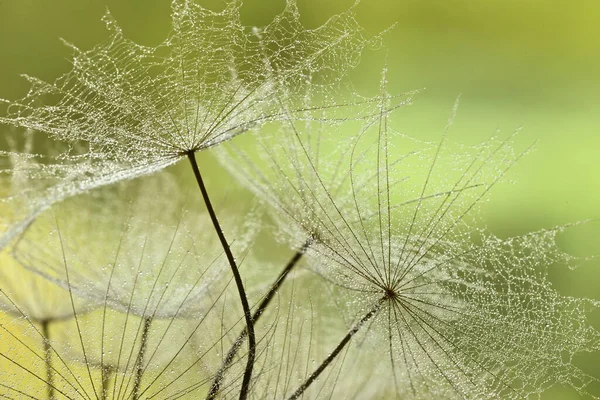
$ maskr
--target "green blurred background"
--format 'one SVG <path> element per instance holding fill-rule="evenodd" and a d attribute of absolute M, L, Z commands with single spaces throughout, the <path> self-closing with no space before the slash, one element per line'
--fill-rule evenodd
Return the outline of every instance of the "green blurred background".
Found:
<path fill-rule="evenodd" d="M 381 68 L 387 63 L 389 70 L 389 90 L 393 93 L 425 88 L 412 107 L 394 122 L 403 132 L 419 138 L 434 140 L 440 137 L 457 96 L 462 93 L 460 109 L 449 135 L 454 140 L 471 144 L 486 139 L 498 130 L 504 136 L 523 126 L 516 143 L 522 149 L 537 140 L 536 151 L 518 163 L 511 175 L 515 182 L 499 184 L 485 208 L 484 221 L 491 231 L 503 237 L 584 219 L 600 219 L 600 49 L 600 1 L 594 0 L 470 0 L 364 0 L 355 8 L 360 22 L 374 34 L 395 24 L 385 38 L 386 49 L 366 52 L 362 63 L 352 76 L 355 85 L 363 94 L 374 94 L 378 87 Z M 0 98 L 17 99 L 26 93 L 28 85 L 18 74 L 25 73 L 47 80 L 52 80 L 69 69 L 69 50 L 59 40 L 60 36 L 85 50 L 107 36 L 101 18 L 108 7 L 130 39 L 149 45 L 159 44 L 168 33 L 170 24 L 170 0 L 0 0 Z M 572 271 L 559 267 L 550 270 L 553 281 L 560 293 L 600 299 L 600 262 L 591 261 Z M 600 254 L 600 223 L 596 222 L 570 230 L 559 238 L 565 249 L 580 255 Z M 307 27 L 316 27 L 330 16 L 351 6 L 353 0 L 297 0 Z M 243 3 L 244 24 L 259 25 L 267 23 L 283 8 L 283 0 L 248 0 Z M 578 360 L 586 370 L 600 377 L 600 361 L 597 353 Z M 557 388 L 546 394 L 545 399 L 579 399 L 572 390 Z M 200 1 L 204 6 L 220 8 L 222 1 Z M 592 322 L 600 330 L 600 312 L 592 315 Z"/>

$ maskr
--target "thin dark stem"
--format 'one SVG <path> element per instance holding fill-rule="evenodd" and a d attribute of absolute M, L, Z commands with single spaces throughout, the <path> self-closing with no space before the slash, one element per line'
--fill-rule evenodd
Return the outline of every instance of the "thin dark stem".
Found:
<path fill-rule="evenodd" d="M 115 372 L 115 368 L 109 365 L 105 365 L 107 366 L 102 366 L 102 391 L 100 399 L 102 400 L 106 400 L 108 399 L 109 385 L 111 378 L 112 374 Z"/>
<path fill-rule="evenodd" d="M 336 347 L 329 355 L 307 379 L 287 400 L 294 400 L 300 397 L 304 392 L 319 376 L 331 363 L 339 354 L 349 342 L 353 336 L 357 333 L 364 324 L 374 316 L 375 316 L 381 307 L 383 302 L 388 298 L 386 296 L 378 301 L 376 305 L 355 324 L 344 337 Z"/>
<path fill-rule="evenodd" d="M 54 376 L 53 372 L 52 359 L 50 340 L 49 328 L 50 320 L 46 319 L 41 321 L 41 328 L 43 339 L 43 344 L 45 361 L 46 369 L 46 382 L 47 396 L 49 400 L 54 400 L 55 396 L 53 380 Z"/>
<path fill-rule="evenodd" d="M 288 262 L 286 266 L 272 285 L 267 293 L 258 306 L 252 317 L 252 324 L 255 324 L 266 309 L 277 292 L 279 288 L 287 276 L 302 257 L 312 241 L 310 238 L 303 245 Z M 216 374 L 208 394 L 205 400 L 214 400 L 219 392 L 225 373 L 229 368 L 248 333 L 245 327 L 239 335 L 228 352 L 220 368 Z"/>
<path fill-rule="evenodd" d="M 152 321 L 152 317 L 144 317 L 143 324 L 144 322 L 141 338 L 140 348 L 138 354 L 135 366 L 135 375 L 134 386 L 132 392 L 132 400 L 139 400 L 139 391 L 141 384 L 142 376 L 144 371 L 143 364 L 148 338 L 150 327 Z"/>
<path fill-rule="evenodd" d="M 218 221 L 216 214 L 213 208 L 203 181 L 196 161 L 194 152 L 188 152 L 187 155 L 192 167 L 196 179 L 208 211 L 231 268 L 239 294 L 243 309 L 248 333 L 248 357 L 239 398 L 241 400 L 245 400 L 247 397 L 254 364 L 256 349 L 256 341 L 253 323 L 252 322 L 252 316 L 240 273 L 235 260 Z"/>

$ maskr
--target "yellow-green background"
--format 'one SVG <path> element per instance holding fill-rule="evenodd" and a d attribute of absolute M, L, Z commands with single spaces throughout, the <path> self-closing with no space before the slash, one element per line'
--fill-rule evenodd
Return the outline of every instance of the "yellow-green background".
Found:
<path fill-rule="evenodd" d="M 453 140 L 471 143 L 486 139 L 498 129 L 505 135 L 523 125 L 517 144 L 523 148 L 537 139 L 536 151 L 518 163 L 511 176 L 515 183 L 505 182 L 494 190 L 491 201 L 485 207 L 485 223 L 495 233 L 504 237 L 573 221 L 600 217 L 600 1 L 594 0 L 364 0 L 356 9 L 361 23 L 374 33 L 395 24 L 384 40 L 387 50 L 366 52 L 361 65 L 352 77 L 357 89 L 371 95 L 377 88 L 381 68 L 386 62 L 389 70 L 389 89 L 392 93 L 425 88 L 412 108 L 395 123 L 404 133 L 433 141 L 441 135 L 455 99 L 462 92 L 460 109 L 450 133 Z M 49 81 L 69 69 L 69 50 L 58 41 L 60 36 L 84 49 L 107 37 L 101 18 L 107 6 L 121 25 L 126 36 L 144 44 L 157 44 L 169 33 L 169 0 L 0 0 L 0 98 L 17 99 L 26 93 L 27 83 L 17 75 L 23 72 Z M 558 290 L 565 294 L 600 299 L 600 262 L 588 262 L 573 272 L 553 267 L 551 276 Z M 573 229 L 559 239 L 566 249 L 581 255 L 600 254 L 600 223 Z M 350 6 L 352 1 L 298 0 L 306 26 L 316 27 L 329 16 Z M 266 24 L 283 6 L 283 0 L 248 0 L 243 3 L 243 20 L 250 25 Z M 594 354 L 580 359 L 588 371 L 600 377 L 600 355 Z M 557 388 L 544 397 L 560 399 L 579 398 L 571 390 Z M 600 330 L 600 312 L 590 317 Z M 218 8 L 220 1 L 206 1 L 201 4 Z"/>

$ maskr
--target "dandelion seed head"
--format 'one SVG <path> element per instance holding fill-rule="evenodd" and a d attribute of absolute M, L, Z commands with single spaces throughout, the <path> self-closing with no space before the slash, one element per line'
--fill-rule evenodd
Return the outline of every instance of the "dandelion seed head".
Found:
<path fill-rule="evenodd" d="M 31 86 L 25 98 L 12 102 L 2 102 L 6 109 L 0 112 L 0 123 L 39 132 L 36 136 L 46 137 L 57 144 L 56 154 L 49 157 L 18 147 L 1 155 L 8 158 L 24 157 L 31 160 L 28 167 L 8 166 L 3 172 L 8 175 L 16 173 L 26 176 L 29 182 L 26 190 L 13 184 L 11 198 L 2 201 L 31 203 L 23 214 L 6 217 L 2 224 L 5 231 L 0 245 L 4 246 L 36 215 L 52 203 L 96 187 L 156 172 L 176 162 L 190 153 L 213 147 L 242 133 L 287 116 L 281 109 L 298 110 L 307 108 L 306 99 L 298 94 L 312 93 L 311 99 L 321 98 L 320 108 L 330 106 L 325 94 L 336 90 L 346 72 L 355 66 L 364 47 L 374 45 L 379 39 L 367 34 L 357 23 L 351 9 L 330 19 L 318 28 L 306 29 L 300 22 L 300 16 L 294 1 L 287 2 L 284 11 L 262 28 L 258 37 L 240 21 L 240 2 L 230 0 L 221 11 L 209 10 L 194 2 L 174 0 L 172 4 L 172 30 L 164 42 L 155 47 L 143 46 L 125 38 L 118 24 L 108 12 L 104 18 L 109 34 L 105 41 L 86 51 L 67 43 L 72 52 L 71 70 L 50 83 L 25 75 Z"/>
<path fill-rule="evenodd" d="M 36 322 L 61 320 L 70 318 L 73 313 L 73 307 L 68 291 L 62 287 L 27 269 L 20 264 L 9 254 L 10 249 L 5 249 L 0 256 L 1 267 L 0 272 L 0 308 L 11 316 L 24 317 Z M 75 308 L 83 314 L 98 305 L 91 301 L 81 298 L 75 298 Z M 22 290 L 27 287 L 27 291 Z"/>
<path fill-rule="evenodd" d="M 18 316 L 9 327 L 2 325 L 0 336 L 9 349 L 0 348 L 0 355 L 15 378 L 2 376 L 0 394 L 35 393 L 47 389 L 50 369 L 53 389 L 69 398 L 92 397 L 106 384 L 108 398 L 135 397 L 134 393 L 162 397 L 198 394 L 206 389 L 207 379 L 222 360 L 222 350 L 233 342 L 243 320 L 230 287 L 231 280 L 224 270 L 227 265 L 205 210 L 191 202 L 183 184 L 169 170 L 158 174 L 93 190 L 56 204 L 38 217 L 18 238 L 12 251 L 18 261 L 47 284 L 57 284 L 67 296 L 81 297 L 96 307 L 93 311 L 71 306 L 71 312 L 47 325 L 49 335 L 45 337 L 35 321 Z M 240 207 L 228 213 L 228 207 L 215 198 L 214 204 L 226 213 L 220 222 L 236 239 L 231 246 L 242 260 L 259 229 L 260 210 L 252 209 L 251 216 L 243 217 Z M 159 198 L 156 193 L 169 194 Z M 42 344 L 49 350 L 40 351 Z"/>
<path fill-rule="evenodd" d="M 160 174 L 142 178 L 126 184 L 103 188 L 61 202 L 41 215 L 18 239 L 14 252 L 17 259 L 28 268 L 58 283 L 71 292 L 100 303 L 107 303 L 113 308 L 141 316 L 150 315 L 156 319 L 189 316 L 205 311 L 203 299 L 209 299 L 208 294 L 218 292 L 225 283 L 223 276 L 226 261 L 220 251 L 207 214 L 193 207 L 174 176 L 166 171 Z M 240 241 L 231 245 L 243 254 L 247 245 L 252 242 L 252 235 L 258 232 L 255 227 L 252 234 L 236 230 L 233 222 L 224 218 L 223 224 L 232 227 L 232 234 L 239 233 Z M 161 201 L 156 198 L 156 192 L 170 194 Z"/>
<path fill-rule="evenodd" d="M 358 135 L 346 145 L 335 148 L 326 146 L 331 137 L 343 137 L 344 133 L 329 125 L 313 130 L 294 124 L 276 140 L 277 147 L 264 143 L 263 160 L 248 164 L 253 155 L 231 147 L 225 155 L 246 164 L 234 173 L 277 212 L 275 219 L 292 244 L 311 237 L 306 266 L 339 290 L 339 303 L 347 302 L 346 310 L 355 322 L 379 304 L 374 318 L 352 342 L 369 343 L 372 351 L 366 352 L 355 343 L 344 359 L 354 354 L 359 363 L 372 363 L 379 373 L 372 383 L 381 397 L 420 398 L 520 398 L 539 394 L 555 383 L 572 387 L 579 393 L 594 396 L 597 379 L 574 363 L 575 354 L 599 351 L 600 333 L 588 322 L 587 312 L 598 307 L 597 301 L 560 296 L 548 279 L 548 268 L 555 264 L 572 265 L 581 260 L 564 252 L 556 245 L 556 234 L 564 228 L 558 227 L 504 240 L 477 226 L 479 207 L 496 185 L 528 150 L 515 152 L 509 138 L 493 138 L 477 146 L 453 144 L 445 135 L 438 144 L 418 142 L 395 132 L 388 112 L 366 120 Z M 331 378 L 323 377 L 315 392 L 327 389 Z"/>

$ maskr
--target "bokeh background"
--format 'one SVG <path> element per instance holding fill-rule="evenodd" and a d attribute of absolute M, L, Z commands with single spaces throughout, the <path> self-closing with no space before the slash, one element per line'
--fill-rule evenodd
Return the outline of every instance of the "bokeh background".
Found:
<path fill-rule="evenodd" d="M 452 140 L 475 144 L 494 134 L 506 135 L 523 127 L 516 141 L 522 150 L 537 140 L 534 151 L 518 163 L 507 180 L 495 189 L 490 201 L 484 206 L 483 223 L 495 234 L 506 237 L 570 222 L 600 218 L 600 46 L 600 2 L 593 0 L 495 0 L 478 1 L 458 0 L 364 0 L 355 8 L 360 22 L 373 33 L 392 27 L 385 37 L 385 49 L 366 51 L 363 61 L 352 77 L 355 86 L 362 94 L 375 94 L 378 87 L 381 68 L 387 64 L 390 93 L 422 89 L 413 106 L 396 119 L 396 127 L 408 134 L 422 139 L 435 140 L 441 136 L 456 97 L 461 94 L 460 108 L 450 132 Z M 148 45 L 159 44 L 168 33 L 170 25 L 170 0 L 0 0 L 0 98 L 17 99 L 26 93 L 28 85 L 18 74 L 26 73 L 49 81 L 69 70 L 69 50 L 59 41 L 61 37 L 81 48 L 89 48 L 107 36 L 101 18 L 108 7 L 129 38 Z M 590 261 L 572 271 L 558 265 L 551 270 L 552 281 L 562 294 L 600 299 L 600 261 Z M 579 255 L 600 254 L 600 223 L 596 222 L 570 229 L 559 238 L 565 249 Z M 352 6 L 353 0 L 297 0 L 307 27 L 316 27 L 332 15 Z M 263 25 L 284 7 L 283 0 L 246 0 L 243 6 L 243 19 L 247 25 Z M 589 372 L 600 377 L 600 359 L 595 355 L 582 355 L 577 362 Z M 573 390 L 557 387 L 545 394 L 544 399 L 579 399 Z M 219 8 L 222 1 L 199 1 L 205 6 Z M 600 330 L 600 313 L 596 312 L 590 319 Z"/>

